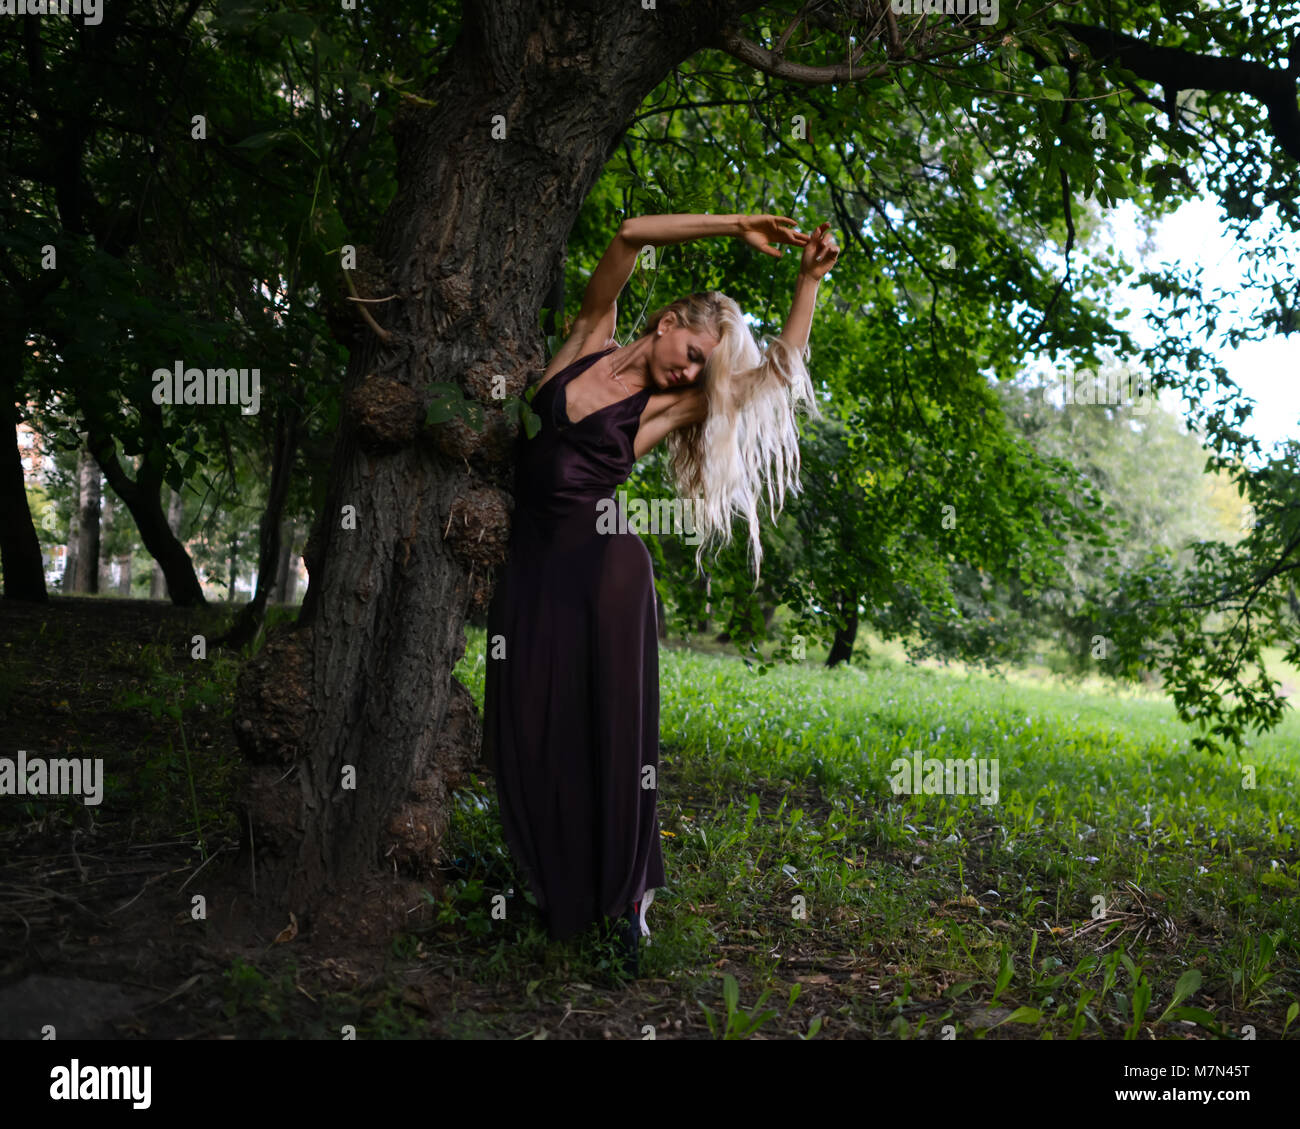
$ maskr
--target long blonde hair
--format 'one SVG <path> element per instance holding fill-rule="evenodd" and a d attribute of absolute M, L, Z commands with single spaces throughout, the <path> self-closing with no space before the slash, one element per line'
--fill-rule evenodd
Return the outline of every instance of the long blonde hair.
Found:
<path fill-rule="evenodd" d="M 807 347 L 799 351 L 780 338 L 764 334 L 762 351 L 736 302 L 719 291 L 705 291 L 682 297 L 652 314 L 646 333 L 654 334 L 662 318 L 671 311 L 690 331 L 711 334 L 719 339 L 702 370 L 700 382 L 706 396 L 707 414 L 703 421 L 671 431 L 666 440 L 669 470 L 680 498 L 692 502 L 696 532 L 701 536 L 695 560 L 699 571 L 704 551 L 717 541 L 719 549 L 732 541 L 731 515 L 748 519 L 750 553 L 757 583 L 762 559 L 758 507 L 761 485 L 765 483 L 773 523 L 784 505 L 786 491 L 801 492 L 799 438 L 795 420 L 796 407 L 804 403 L 811 418 L 821 418 L 805 361 L 811 355 Z"/>

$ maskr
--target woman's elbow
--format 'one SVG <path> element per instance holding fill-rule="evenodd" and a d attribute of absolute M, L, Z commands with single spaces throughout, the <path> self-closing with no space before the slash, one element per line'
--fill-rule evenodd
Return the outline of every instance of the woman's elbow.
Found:
<path fill-rule="evenodd" d="M 628 217 L 621 222 L 615 236 L 639 250 L 647 242 L 643 228 L 639 217 Z"/>

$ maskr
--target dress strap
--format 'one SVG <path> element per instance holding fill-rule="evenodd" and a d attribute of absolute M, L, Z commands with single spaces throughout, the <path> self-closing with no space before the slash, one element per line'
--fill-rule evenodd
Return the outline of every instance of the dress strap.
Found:
<path fill-rule="evenodd" d="M 566 382 L 573 377 L 593 364 L 599 359 L 619 347 L 615 345 L 607 349 L 588 354 L 575 360 L 554 375 L 551 382 Z"/>

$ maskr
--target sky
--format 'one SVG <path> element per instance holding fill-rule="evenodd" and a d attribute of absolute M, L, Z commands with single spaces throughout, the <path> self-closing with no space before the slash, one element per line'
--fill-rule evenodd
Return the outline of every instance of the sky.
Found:
<path fill-rule="evenodd" d="M 1234 350 L 1222 344 L 1217 336 L 1231 325 L 1250 325 L 1251 305 L 1258 300 L 1258 291 L 1249 291 L 1240 304 L 1223 304 L 1215 339 L 1199 341 L 1202 347 L 1215 356 L 1246 395 L 1255 400 L 1254 412 L 1241 429 L 1255 437 L 1266 451 L 1278 440 L 1300 437 L 1300 334 L 1275 335 L 1265 341 L 1244 343 Z M 1143 236 L 1137 209 L 1127 202 L 1107 215 L 1116 246 L 1128 263 L 1153 268 L 1166 263 L 1204 264 L 1203 281 L 1208 290 L 1241 287 L 1245 269 L 1239 261 L 1240 249 L 1221 221 L 1219 204 L 1211 197 L 1187 202 L 1153 229 L 1153 248 L 1145 257 L 1138 252 Z M 1158 305 L 1145 287 L 1123 286 L 1114 291 L 1118 306 L 1132 309 L 1129 317 L 1119 322 L 1144 346 L 1155 342 L 1155 332 L 1145 321 L 1144 314 Z M 1300 264 L 1300 239 L 1292 239 L 1296 262 Z"/>

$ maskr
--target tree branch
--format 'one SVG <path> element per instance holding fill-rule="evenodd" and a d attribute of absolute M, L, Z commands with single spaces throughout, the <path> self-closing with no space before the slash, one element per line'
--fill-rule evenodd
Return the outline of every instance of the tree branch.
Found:
<path fill-rule="evenodd" d="M 881 77 L 889 73 L 889 63 L 881 63 L 865 70 L 845 64 L 819 67 L 790 62 L 745 38 L 733 29 L 725 28 L 718 33 L 714 46 L 755 69 L 774 76 L 810 85 L 825 85 L 833 83 L 854 82 L 866 79 Z"/>
<path fill-rule="evenodd" d="M 1295 160 L 1300 161 L 1300 109 L 1297 105 L 1296 70 L 1277 70 L 1258 62 L 1202 55 L 1179 48 L 1154 46 L 1136 37 L 1102 28 L 1062 21 L 1058 25 L 1087 47 L 1098 61 L 1112 60 L 1147 81 L 1158 83 L 1168 89 L 1199 89 L 1208 92 L 1234 92 L 1252 96 L 1267 108 L 1272 133 L 1283 150 Z M 1300 58 L 1300 38 L 1292 44 L 1289 58 Z"/>

